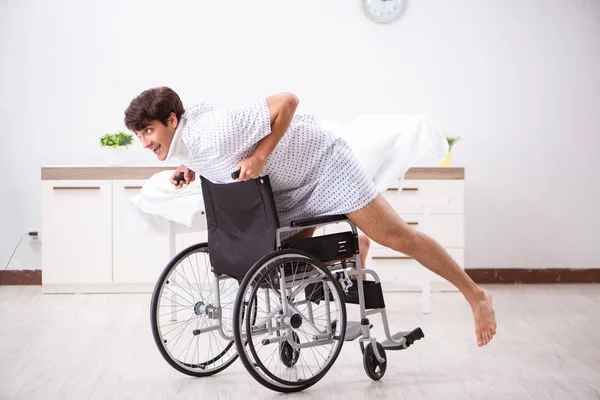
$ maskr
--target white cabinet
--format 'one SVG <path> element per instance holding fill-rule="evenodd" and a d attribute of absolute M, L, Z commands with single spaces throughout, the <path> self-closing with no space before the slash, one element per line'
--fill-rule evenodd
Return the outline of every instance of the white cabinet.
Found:
<path fill-rule="evenodd" d="M 434 179 L 416 180 L 404 180 L 401 191 L 392 188 L 383 195 L 403 219 L 416 229 L 421 231 L 425 230 L 427 234 L 437 241 L 450 255 L 458 265 L 464 268 L 464 242 L 465 234 L 464 211 L 464 179 Z M 373 242 L 370 251 L 368 262 L 381 276 L 383 280 L 388 282 L 385 286 L 391 289 L 395 288 L 411 289 L 412 283 L 419 283 L 430 280 L 432 290 L 456 291 L 457 289 L 443 278 L 427 270 L 414 259 Z M 423 205 L 429 201 L 433 203 L 437 201 L 442 204 L 429 205 L 425 211 L 421 205 L 416 205 L 422 200 Z M 423 218 L 427 219 L 425 228 Z M 403 286 L 403 282 L 410 286 Z"/>
<path fill-rule="evenodd" d="M 154 233 L 145 233 L 131 224 L 128 214 L 136 212 L 135 207 L 131 202 L 131 198 L 140 193 L 144 180 L 112 180 L 112 282 L 119 284 L 154 284 L 170 259 L 168 236 Z"/>
<path fill-rule="evenodd" d="M 111 212 L 112 197 L 110 181 L 53 180 L 42 182 L 42 230 L 43 234 L 42 247 L 42 275 L 43 285 L 96 284 L 106 284 L 112 281 L 111 261 L 112 257 Z"/>
<path fill-rule="evenodd" d="M 152 233 L 146 234 L 128 222 L 127 213 L 134 211 L 130 198 L 139 193 L 145 180 L 47 180 L 42 182 L 42 285 L 45 293 L 151 292 L 161 272 L 170 260 L 169 236 Z"/>
<path fill-rule="evenodd" d="M 421 213 L 421 208 L 416 205 L 405 205 L 399 204 L 399 196 L 410 198 L 430 198 L 449 197 L 449 203 L 441 205 L 432 205 L 430 209 L 431 215 L 448 214 L 464 215 L 464 180 L 454 180 L 434 179 L 430 180 L 408 179 L 403 182 L 401 192 L 395 188 L 393 188 L 384 193 L 384 196 L 401 215 L 417 215 Z"/>
<path fill-rule="evenodd" d="M 146 179 L 158 171 L 147 167 L 135 168 L 43 168 L 42 193 L 42 285 L 45 293 L 151 292 L 159 275 L 171 258 L 169 236 L 143 232 L 129 225 L 127 215 L 134 207 L 129 199 L 139 193 Z M 460 266 L 464 268 L 464 181 L 460 179 L 406 179 L 403 184 L 402 197 L 406 199 L 419 198 L 447 198 L 447 203 L 429 206 L 426 231 L 443 246 Z M 396 283 L 419 281 L 427 272 L 433 289 L 456 290 L 447 281 L 429 272 L 414 259 L 372 242 L 366 266 L 375 270 L 387 282 L 383 288 L 394 290 Z M 423 230 L 423 208 L 398 201 L 398 191 L 391 189 L 384 194 L 397 212 L 416 229 Z M 178 235 L 175 246 L 178 251 L 195 243 L 206 241 L 206 231 Z M 346 222 L 321 228 L 317 235 L 349 230 Z M 78 178 L 93 175 L 97 176 L 84 180 Z"/>
<path fill-rule="evenodd" d="M 464 243 L 465 233 L 464 210 L 464 179 L 407 179 L 402 183 L 403 191 L 392 188 L 382 194 L 404 221 L 420 232 L 426 229 L 426 233 L 438 242 L 463 269 L 464 267 Z M 372 241 L 366 264 L 367 268 L 373 269 L 379 275 L 384 284 L 384 290 L 406 290 L 410 291 L 419 290 L 419 286 L 426 282 L 430 282 L 431 290 L 456 291 L 457 289 L 444 279 L 421 266 L 418 261 L 402 253 L 393 250 Z M 328 234 L 348 230 L 348 226 L 345 222 L 332 225 L 328 225 L 324 231 Z M 429 202 L 434 204 L 427 206 L 426 215 L 421 204 Z M 425 229 L 424 224 L 424 216 L 427 220 Z"/>

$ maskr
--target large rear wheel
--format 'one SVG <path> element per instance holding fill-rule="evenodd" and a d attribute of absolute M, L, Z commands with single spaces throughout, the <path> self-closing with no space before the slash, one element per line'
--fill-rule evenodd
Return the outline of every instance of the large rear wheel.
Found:
<path fill-rule="evenodd" d="M 273 390 L 283 392 L 294 392 L 308 388 L 320 380 L 332 366 L 338 356 L 343 344 L 346 325 L 346 311 L 341 289 L 330 272 L 322 263 L 299 250 L 287 249 L 271 253 L 259 260 L 247 274 L 240 285 L 234 308 L 234 336 L 239 356 L 249 373 L 261 384 Z"/>
<path fill-rule="evenodd" d="M 235 298 L 239 286 L 237 280 L 224 276 L 216 276 L 211 269 L 207 243 L 201 243 L 189 247 L 178 254 L 166 267 L 158 280 L 152 295 L 151 306 L 151 326 L 155 342 L 160 352 L 167 362 L 177 370 L 188 375 L 199 377 L 212 375 L 225 369 L 236 360 L 237 354 L 233 339 L 232 319 Z"/>

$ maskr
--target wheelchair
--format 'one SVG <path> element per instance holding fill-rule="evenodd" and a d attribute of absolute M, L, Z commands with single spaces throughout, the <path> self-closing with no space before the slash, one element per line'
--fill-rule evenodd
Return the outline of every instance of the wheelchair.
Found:
<path fill-rule="evenodd" d="M 357 228 L 345 215 L 323 216 L 291 222 L 289 226 L 280 227 L 269 178 L 266 174 L 258 179 L 219 185 L 200 176 L 208 230 L 208 242 L 195 244 L 183 250 L 165 267 L 156 284 L 151 299 L 151 328 L 156 345 L 167 363 L 180 372 L 195 377 L 209 376 L 222 371 L 234 363 L 238 357 L 252 377 L 267 388 L 280 392 L 294 392 L 306 389 L 317 383 L 335 363 L 344 342 L 359 339 L 365 373 L 374 381 L 384 377 L 387 366 L 386 351 L 406 349 L 424 336 L 421 329 L 390 334 L 379 277 L 373 270 L 361 269 Z M 281 241 L 281 234 L 341 222 L 349 223 L 349 231 L 304 239 Z M 372 325 L 368 317 L 375 314 L 381 315 L 386 340 L 379 342 L 371 334 Z M 346 321 L 346 304 L 357 304 L 360 310 L 360 323 Z M 373 280 L 363 280 L 363 275 L 372 276 Z"/>

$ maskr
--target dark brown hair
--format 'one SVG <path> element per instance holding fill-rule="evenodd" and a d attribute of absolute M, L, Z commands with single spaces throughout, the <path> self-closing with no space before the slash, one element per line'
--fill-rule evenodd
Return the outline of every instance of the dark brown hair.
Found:
<path fill-rule="evenodd" d="M 131 101 L 125 112 L 125 124 L 127 128 L 133 131 L 138 131 L 143 129 L 149 125 L 152 120 L 157 120 L 161 122 L 166 126 L 171 112 L 175 113 L 178 121 L 184 113 L 184 109 L 180 99 L 176 92 L 167 87 L 159 87 L 146 90 Z"/>

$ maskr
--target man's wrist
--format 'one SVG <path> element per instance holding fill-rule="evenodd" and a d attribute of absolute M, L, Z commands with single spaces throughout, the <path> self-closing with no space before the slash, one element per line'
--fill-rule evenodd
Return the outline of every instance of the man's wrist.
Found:
<path fill-rule="evenodd" d="M 260 162 L 265 163 L 267 157 L 260 153 L 256 153 L 256 152 L 252 155 L 257 158 Z"/>

